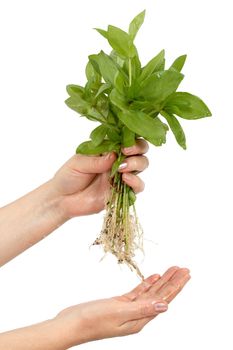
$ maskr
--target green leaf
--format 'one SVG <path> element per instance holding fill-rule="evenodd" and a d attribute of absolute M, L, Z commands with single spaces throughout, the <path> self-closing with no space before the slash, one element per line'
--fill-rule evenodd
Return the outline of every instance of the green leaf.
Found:
<path fill-rule="evenodd" d="M 107 133 L 107 137 L 108 135 L 109 140 L 114 142 L 119 143 L 121 142 L 121 137 L 119 133 L 114 129 L 108 128 Z"/>
<path fill-rule="evenodd" d="M 107 122 L 109 125 L 113 125 L 113 126 L 117 125 L 117 120 L 118 120 L 116 115 L 110 111 L 109 112 L 109 113 L 107 117 Z"/>
<path fill-rule="evenodd" d="M 180 73 L 175 71 L 169 70 L 165 71 L 159 72 L 153 74 L 145 80 L 142 82 L 140 90 L 138 93 L 139 97 L 143 97 L 146 100 L 154 100 L 157 104 L 163 101 L 172 93 L 177 89 L 184 76 Z"/>
<path fill-rule="evenodd" d="M 132 80 L 135 80 L 141 73 L 141 63 L 137 53 L 131 60 L 132 74 Z"/>
<path fill-rule="evenodd" d="M 105 122 L 105 119 L 99 111 L 95 108 L 88 102 L 84 100 L 80 97 L 78 96 L 74 96 L 76 97 L 69 97 L 69 98 L 65 100 L 66 105 L 73 110 L 93 121 Z"/>
<path fill-rule="evenodd" d="M 115 152 L 119 151 L 120 147 L 120 145 L 116 143 L 112 142 L 108 140 L 104 140 L 100 145 L 96 146 L 94 145 L 92 141 L 87 141 L 82 143 L 77 147 L 76 152 L 77 153 L 89 155 L 96 155 L 101 154 L 106 152 L 117 151 Z"/>
<path fill-rule="evenodd" d="M 126 126 L 125 125 L 122 129 L 122 143 L 123 147 L 130 147 L 134 145 L 135 143 L 135 133 L 132 131 Z"/>
<path fill-rule="evenodd" d="M 91 62 L 92 61 L 88 61 L 87 65 L 86 66 L 85 73 L 88 81 L 89 81 L 93 80 L 91 81 L 99 82 L 100 84 L 101 80 L 101 77 L 99 73 L 98 74 L 96 70 L 93 66 Z"/>
<path fill-rule="evenodd" d="M 100 111 L 101 115 L 103 115 L 106 119 L 109 113 L 109 100 L 107 96 L 103 94 L 101 96 L 100 94 L 96 100 L 95 98 L 94 104 L 95 108 L 99 111 Z"/>
<path fill-rule="evenodd" d="M 164 110 L 165 110 L 170 114 L 175 114 L 185 119 L 197 119 L 211 116 L 211 113 L 206 104 L 198 97 L 189 93 L 185 92 L 176 92 L 169 96 L 165 103 Z"/>
<path fill-rule="evenodd" d="M 135 17 L 131 22 L 129 26 L 129 30 L 128 30 L 130 37 L 134 40 L 140 28 L 144 21 L 145 15 L 145 10 L 144 10 Z"/>
<path fill-rule="evenodd" d="M 175 137 L 178 144 L 184 149 L 186 149 L 186 138 L 183 130 L 179 122 L 174 115 L 168 113 L 164 111 L 160 111 L 160 113 L 167 121 Z"/>
<path fill-rule="evenodd" d="M 105 83 L 101 85 L 96 95 L 95 94 L 95 98 L 96 98 L 103 93 L 109 90 L 111 86 L 111 84 L 107 83 Z"/>
<path fill-rule="evenodd" d="M 156 68 L 154 71 L 154 72 L 158 71 L 162 71 L 165 70 L 165 57 L 161 62 Z"/>
<path fill-rule="evenodd" d="M 166 142 L 166 132 L 164 128 L 163 124 L 160 120 L 156 119 L 152 119 L 151 117 L 144 113 L 140 111 L 128 111 L 126 110 L 118 113 L 118 117 L 122 122 L 125 125 L 132 131 L 138 135 L 143 137 L 156 146 L 160 146 L 161 144 Z"/>
<path fill-rule="evenodd" d="M 160 51 L 155 57 L 148 62 L 147 65 L 142 68 L 142 72 L 139 78 L 140 83 L 141 82 L 149 77 L 155 72 L 164 68 L 161 69 L 161 64 L 162 66 L 164 62 L 165 50 Z"/>
<path fill-rule="evenodd" d="M 124 110 L 124 109 L 128 107 L 127 105 L 127 101 L 124 95 L 121 94 L 114 88 L 111 92 L 109 96 L 110 100 L 114 105 L 120 109 Z"/>
<path fill-rule="evenodd" d="M 76 97 L 82 96 L 85 90 L 82 86 L 71 84 L 70 84 L 66 86 L 66 90 L 70 97 L 71 96 L 78 96 Z"/>
<path fill-rule="evenodd" d="M 138 54 L 137 53 L 134 57 L 129 60 L 125 60 L 124 66 L 124 70 L 127 72 L 127 76 L 129 76 L 129 61 L 131 65 L 131 73 L 132 81 L 134 84 L 134 80 L 141 74 L 141 64 L 140 60 L 138 56 Z"/>
<path fill-rule="evenodd" d="M 90 105 L 87 101 L 83 100 L 79 95 L 75 96 L 72 96 L 65 100 L 66 105 L 70 108 L 76 111 L 81 114 L 83 114 L 87 113 L 87 112 L 91 106 Z"/>
<path fill-rule="evenodd" d="M 113 49 L 113 51 L 120 55 L 124 57 L 132 57 L 135 55 L 136 49 L 133 43 L 133 39 L 131 38 L 129 34 L 117 27 L 109 25 L 108 27 L 108 31 L 103 30 L 98 28 L 95 28 L 102 36 L 106 38 Z"/>
<path fill-rule="evenodd" d="M 91 63 L 95 71 L 100 75 L 101 75 L 100 69 L 98 63 L 98 54 L 93 54 L 88 56 L 89 60 Z"/>
<path fill-rule="evenodd" d="M 129 193 L 129 204 L 130 206 L 134 204 L 136 200 L 136 195 L 134 191 L 130 188 Z"/>
<path fill-rule="evenodd" d="M 87 80 L 90 80 L 93 76 L 95 71 L 93 67 L 91 62 L 89 60 L 88 62 L 85 69 L 85 73 Z"/>
<path fill-rule="evenodd" d="M 144 112 L 145 112 L 145 110 L 151 109 L 151 103 L 147 101 L 135 100 L 130 104 L 130 109 L 136 110 L 140 110 Z"/>
<path fill-rule="evenodd" d="M 110 54 L 110 56 L 117 64 L 118 65 L 122 68 L 124 65 L 125 59 L 118 53 L 114 50 L 112 50 Z"/>
<path fill-rule="evenodd" d="M 175 70 L 179 72 L 181 72 L 182 69 L 185 63 L 187 56 L 188 55 L 181 55 L 183 56 L 179 56 L 173 63 L 169 69 L 170 70 L 174 69 Z"/>
<path fill-rule="evenodd" d="M 94 93 L 95 95 L 98 91 L 101 85 L 101 79 L 95 79 L 97 78 L 93 76 L 90 80 L 88 80 L 85 86 L 85 91 L 84 95 L 88 100 L 93 101 L 94 97 Z M 96 75 L 97 73 L 100 78 L 100 76 L 97 72 Z"/>
<path fill-rule="evenodd" d="M 109 56 L 102 51 L 97 55 L 93 55 L 89 56 L 89 58 L 91 61 L 92 62 L 94 61 L 98 66 L 100 72 L 103 77 L 103 78 L 107 83 L 114 84 L 114 80 L 115 76 L 118 71 L 117 67 L 115 63 L 110 56 Z"/>
<path fill-rule="evenodd" d="M 159 117 L 157 115 L 158 114 L 160 113 L 156 113 L 156 115 L 155 114 L 154 119 L 159 120 L 165 131 L 166 133 L 169 129 L 169 128 L 167 124 L 161 121 Z"/>
<path fill-rule="evenodd" d="M 107 132 L 108 127 L 104 125 L 100 125 L 91 132 L 90 137 L 92 141 L 92 142 L 95 146 L 99 146 L 101 144 L 105 137 Z"/>
<path fill-rule="evenodd" d="M 94 28 L 95 30 L 105 38 L 108 39 L 108 32 L 102 29 L 98 28 Z"/>
<path fill-rule="evenodd" d="M 96 108 L 91 106 L 88 111 L 87 110 L 86 116 L 90 117 L 97 121 L 104 122 L 105 122 L 105 119 L 102 114 L 103 114 L 103 110 L 101 114 Z"/>
<path fill-rule="evenodd" d="M 107 136 L 111 141 L 119 143 L 121 142 L 121 133 L 120 129 L 118 129 L 116 125 L 118 124 L 118 120 L 117 116 L 110 111 L 107 117 L 107 122 L 110 127 L 107 130 Z"/>
<path fill-rule="evenodd" d="M 108 40 L 113 49 L 121 55 L 129 58 L 134 57 L 136 53 L 136 49 L 133 43 L 133 41 L 129 34 L 117 27 L 109 25 L 108 28 Z"/>
<path fill-rule="evenodd" d="M 117 90 L 122 94 L 124 95 L 125 93 L 125 80 L 122 74 L 118 71 L 115 76 L 114 81 L 114 85 Z"/>

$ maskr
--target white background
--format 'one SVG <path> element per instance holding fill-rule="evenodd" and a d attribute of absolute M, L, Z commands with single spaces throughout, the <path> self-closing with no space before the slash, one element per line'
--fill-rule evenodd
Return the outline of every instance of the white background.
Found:
<path fill-rule="evenodd" d="M 139 334 L 127 337 L 107 340 L 81 345 L 83 349 L 117 350 L 143 347 L 147 343 L 147 348 L 164 350 L 229 349 L 233 346 L 231 337 L 232 299 L 232 194 L 232 77 L 232 17 L 230 7 L 231 1 L 195 0 L 122 1 L 28 0 L 0 0 L 0 206 L 5 205 L 35 188 L 52 177 L 56 170 L 74 153 L 76 146 L 87 138 L 94 125 L 67 108 L 64 103 L 66 96 L 65 86 L 69 83 L 84 84 L 84 70 L 88 55 L 103 49 L 108 52 L 109 48 L 104 39 L 91 28 L 97 27 L 104 28 L 110 23 L 126 29 L 130 20 L 145 8 L 147 12 L 145 22 L 136 41 L 143 64 L 165 47 L 168 65 L 179 55 L 187 53 L 188 57 L 184 71 L 186 76 L 179 91 L 188 91 L 201 96 L 213 112 L 213 117 L 195 121 L 180 120 L 186 132 L 188 149 L 184 151 L 175 143 L 172 133 L 168 135 L 167 144 L 159 148 L 151 147 L 149 152 L 150 166 L 142 176 L 146 183 L 145 191 L 138 196 L 137 209 L 145 234 L 145 259 L 141 266 L 145 275 L 157 272 L 162 273 L 172 264 L 191 268 L 192 280 L 171 305 L 169 311 L 152 322 Z M 94 216 L 73 219 L 50 236 L 0 269 L 0 331 L 21 327 L 53 317 L 64 307 L 84 301 L 111 296 L 127 291 L 139 282 L 137 277 L 125 268 L 120 268 L 110 256 L 99 263 L 102 252 L 96 248 L 88 249 L 100 230 L 103 217 L 103 213 Z"/>

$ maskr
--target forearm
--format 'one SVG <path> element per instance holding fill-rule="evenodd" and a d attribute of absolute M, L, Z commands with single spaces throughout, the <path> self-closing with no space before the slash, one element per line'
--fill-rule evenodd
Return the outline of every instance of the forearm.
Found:
<path fill-rule="evenodd" d="M 61 208 L 61 198 L 54 190 L 50 180 L 36 189 L 8 205 L 0 209 L 0 266 L 4 264 L 22 252 L 42 239 L 66 221 Z"/>
<path fill-rule="evenodd" d="M 73 344 L 72 334 L 69 334 L 66 327 L 63 328 L 55 319 L 46 321 L 31 326 L 10 331 L 0 334 L 0 350 L 65 350 L 70 348 Z"/>

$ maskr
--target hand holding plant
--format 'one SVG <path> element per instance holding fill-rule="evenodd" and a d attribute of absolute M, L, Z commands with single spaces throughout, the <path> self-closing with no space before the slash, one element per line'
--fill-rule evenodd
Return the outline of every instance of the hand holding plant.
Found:
<path fill-rule="evenodd" d="M 169 129 L 173 132 L 177 142 L 182 148 L 186 150 L 186 138 L 177 116 L 185 119 L 192 120 L 211 116 L 211 112 L 200 98 L 187 92 L 176 92 L 184 76 L 181 72 L 186 59 L 186 55 L 178 57 L 169 68 L 165 68 L 165 53 L 163 49 L 145 65 L 142 66 L 134 40 L 144 20 L 145 10 L 133 19 L 129 26 L 128 33 L 117 27 L 109 25 L 107 30 L 96 29 L 108 42 L 112 48 L 110 55 L 102 51 L 97 54 L 90 55 L 86 68 L 87 81 L 84 87 L 77 85 L 67 85 L 67 91 L 70 97 L 66 101 L 66 105 L 88 119 L 100 123 L 91 133 L 90 140 L 79 145 L 76 152 L 80 154 L 97 155 L 113 151 L 117 154 L 117 158 L 112 166 L 110 179 L 111 187 L 111 192 L 106 201 L 106 213 L 102 230 L 94 244 L 103 244 L 105 252 L 110 252 L 116 256 L 119 263 L 126 263 L 137 271 L 140 276 L 143 276 L 133 260 L 136 249 L 142 249 L 142 230 L 138 220 L 134 203 L 136 199 L 133 189 L 122 181 L 122 175 L 118 170 L 120 165 L 124 160 L 126 155 L 122 153 L 122 147 L 129 147 L 135 144 L 137 138 L 142 138 L 156 146 L 160 146 L 166 142 L 166 134 Z"/>
<path fill-rule="evenodd" d="M 88 215 L 98 213 L 104 209 L 106 196 L 107 198 L 112 190 L 109 181 L 109 172 L 116 158 L 116 154 L 112 152 L 102 156 L 89 156 L 78 154 L 71 157 L 56 173 L 52 180 L 53 188 L 61 199 L 59 204 L 61 216 L 65 221 L 70 218 L 83 215 Z M 125 159 L 128 167 L 121 169 L 123 182 L 130 186 L 136 194 L 140 192 L 144 189 L 144 183 L 139 177 L 131 172 L 142 171 L 147 167 L 148 161 L 145 155 L 148 149 L 148 143 L 142 139 L 138 139 L 133 147 L 129 149 Z M 124 155 L 124 148 L 122 152 Z"/>

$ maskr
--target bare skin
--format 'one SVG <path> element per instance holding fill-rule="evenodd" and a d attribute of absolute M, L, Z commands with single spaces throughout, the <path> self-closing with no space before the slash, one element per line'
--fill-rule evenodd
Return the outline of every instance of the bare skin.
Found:
<path fill-rule="evenodd" d="M 153 275 L 146 279 L 132 291 L 121 296 L 89 302 L 69 307 L 59 313 L 55 318 L 38 324 L 23 328 L 0 334 L 0 349 L 3 350 L 64 350 L 83 343 L 106 338 L 129 335 L 137 333 L 142 330 L 145 325 L 167 309 L 168 305 L 182 289 L 190 278 L 189 270 L 185 268 L 173 267 L 166 271 L 162 278 L 158 275 Z"/>
<path fill-rule="evenodd" d="M 107 155 L 99 157 L 89 157 L 81 155 L 75 155 L 64 164 L 57 172 L 53 178 L 41 186 L 10 204 L 0 209 L 0 266 L 1 266 L 42 239 L 68 220 L 74 217 L 84 215 L 88 215 L 100 212 L 104 207 L 105 198 L 110 188 L 108 178 L 111 167 L 116 158 L 115 152 Z M 137 144 L 133 147 L 127 155 L 130 156 L 126 161 L 128 165 L 124 171 L 123 180 L 138 193 L 144 190 L 144 183 L 139 177 L 131 173 L 133 171 L 143 171 L 148 165 L 148 159 L 143 155 L 148 149 L 148 144 L 143 140 L 138 140 Z"/>
<path fill-rule="evenodd" d="M 137 333 L 150 321 L 160 313 L 166 311 L 168 305 L 182 289 L 190 278 L 189 271 L 183 268 L 172 267 L 161 277 L 157 274 L 149 277 L 133 290 L 121 296 L 90 302 L 72 306 L 62 311 L 54 318 L 34 325 L 0 334 L 0 350 L 64 350 L 76 345 L 94 340 Z M 106 156 L 96 157 L 90 157 L 75 155 L 62 166 L 51 180 L 18 200 L 0 209 L 0 266 L 7 262 L 42 239 L 71 218 L 82 215 L 97 213 L 104 208 L 105 197 L 109 190 L 108 175 L 116 156 L 112 153 Z M 138 193 L 144 190 L 144 184 L 139 177 L 130 172 L 135 171 L 143 171 L 148 165 L 148 159 L 143 155 L 148 149 L 148 144 L 142 140 L 138 140 L 136 145 L 128 150 L 122 150 L 127 156 L 125 162 L 127 166 L 120 170 L 123 174 L 123 180 Z"/>

